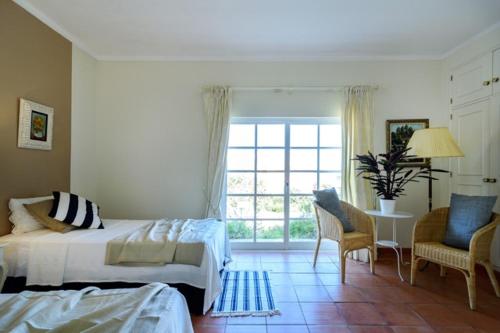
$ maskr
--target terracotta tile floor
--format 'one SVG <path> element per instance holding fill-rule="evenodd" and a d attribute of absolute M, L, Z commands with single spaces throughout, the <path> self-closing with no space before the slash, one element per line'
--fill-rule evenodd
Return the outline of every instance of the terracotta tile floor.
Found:
<path fill-rule="evenodd" d="M 240 251 L 233 253 L 234 262 L 229 265 L 229 269 L 241 270 L 250 269 L 270 271 L 274 297 L 282 316 L 263 317 L 211 318 L 209 314 L 205 316 L 191 316 L 196 333 L 276 333 L 280 332 L 293 333 L 348 333 L 369 332 L 405 333 L 480 332 L 487 333 L 500 332 L 500 298 L 496 298 L 487 276 L 478 271 L 478 311 L 469 311 L 468 306 L 465 280 L 461 273 L 450 269 L 445 278 L 439 278 L 439 268 L 435 265 L 431 265 L 423 272 L 417 272 L 417 287 L 411 287 L 408 282 L 401 282 L 397 276 L 395 258 L 389 253 L 380 255 L 376 265 L 376 275 L 370 275 L 368 264 L 351 261 L 347 263 L 346 284 L 342 285 L 340 281 L 337 253 L 322 251 L 315 270 L 312 266 L 312 252 L 308 251 L 251 251 Z M 404 280 L 409 281 L 409 265 L 404 265 L 403 271 Z"/>

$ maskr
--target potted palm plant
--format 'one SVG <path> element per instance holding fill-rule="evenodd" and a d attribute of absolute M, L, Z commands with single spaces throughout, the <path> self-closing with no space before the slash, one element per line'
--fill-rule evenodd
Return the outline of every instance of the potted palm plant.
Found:
<path fill-rule="evenodd" d="M 387 153 L 383 154 L 374 155 L 370 152 L 364 155 L 356 155 L 355 160 L 359 161 L 359 165 L 356 169 L 357 175 L 369 181 L 380 200 L 380 207 L 382 212 L 387 213 L 394 213 L 396 205 L 396 199 L 400 196 L 404 195 L 405 187 L 409 182 L 417 182 L 421 179 L 427 179 L 438 180 L 432 176 L 432 172 L 449 172 L 441 169 L 431 169 L 430 166 L 409 169 L 400 163 L 415 156 L 407 154 L 410 148 L 404 148 L 391 151 Z"/>

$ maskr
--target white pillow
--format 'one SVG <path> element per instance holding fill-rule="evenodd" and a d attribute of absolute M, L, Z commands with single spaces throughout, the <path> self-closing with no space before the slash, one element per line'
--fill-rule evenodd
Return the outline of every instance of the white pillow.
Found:
<path fill-rule="evenodd" d="M 44 196 L 46 197 L 25 198 L 19 199 L 13 198 L 9 200 L 9 208 L 11 212 L 9 219 L 13 224 L 12 234 L 18 235 L 24 233 L 36 230 L 45 228 L 44 226 L 37 222 L 33 216 L 27 211 L 23 204 L 30 204 L 52 199 L 53 199 L 53 196 Z"/>

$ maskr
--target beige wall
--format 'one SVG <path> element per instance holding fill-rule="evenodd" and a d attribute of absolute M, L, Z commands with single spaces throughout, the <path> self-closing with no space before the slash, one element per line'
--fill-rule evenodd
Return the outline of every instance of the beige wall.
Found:
<path fill-rule="evenodd" d="M 0 235 L 8 233 L 11 227 L 8 221 L 8 198 L 19 197 L 45 195 L 56 189 L 68 190 L 70 178 L 70 120 L 71 98 L 71 43 L 9 0 L 0 0 L 0 175 Z M 52 151 L 46 151 L 17 148 L 17 134 L 19 101 L 21 97 L 54 107 L 53 147 Z"/>
<path fill-rule="evenodd" d="M 97 66 L 97 195 L 104 217 L 147 218 L 170 217 L 201 217 L 204 205 L 204 189 L 207 160 L 207 141 L 206 120 L 203 113 L 201 94 L 202 86 L 210 84 L 226 84 L 234 86 L 308 86 L 377 83 L 380 87 L 376 94 L 375 117 L 375 152 L 385 151 L 385 120 L 393 118 L 429 118 L 432 126 L 447 125 L 448 117 L 447 109 L 442 107 L 441 61 L 393 61 L 389 62 L 139 62 L 99 62 Z M 427 183 L 411 185 L 407 197 L 402 197 L 398 204 L 400 209 L 410 211 L 420 216 L 427 211 Z M 412 221 L 401 222 L 398 236 L 406 246 L 410 245 Z M 444 182 L 435 182 L 435 205 L 439 206 L 441 186 L 447 189 L 446 178 Z M 382 225 L 381 237 L 390 237 L 389 223 Z M 309 116 L 306 111 L 301 116 Z"/>
<path fill-rule="evenodd" d="M 97 200 L 97 192 L 96 137 L 96 75 L 97 61 L 79 48 L 73 45 L 72 60 L 72 95 L 71 128 L 72 143 L 71 150 L 71 192 L 85 197 L 91 200 Z"/>

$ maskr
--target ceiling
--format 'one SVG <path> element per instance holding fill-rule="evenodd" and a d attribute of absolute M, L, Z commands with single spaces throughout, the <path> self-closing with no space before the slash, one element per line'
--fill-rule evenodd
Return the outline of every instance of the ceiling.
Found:
<path fill-rule="evenodd" d="M 457 47 L 478 34 L 494 26 L 500 21 L 500 0 L 492 0 L 297 0 L 14 0 L 20 5 L 80 47 L 99 59 L 130 60 L 138 59 L 149 60 L 269 60 L 278 59 L 313 60 L 345 58 L 418 59 L 428 59 L 441 58 Z"/>

